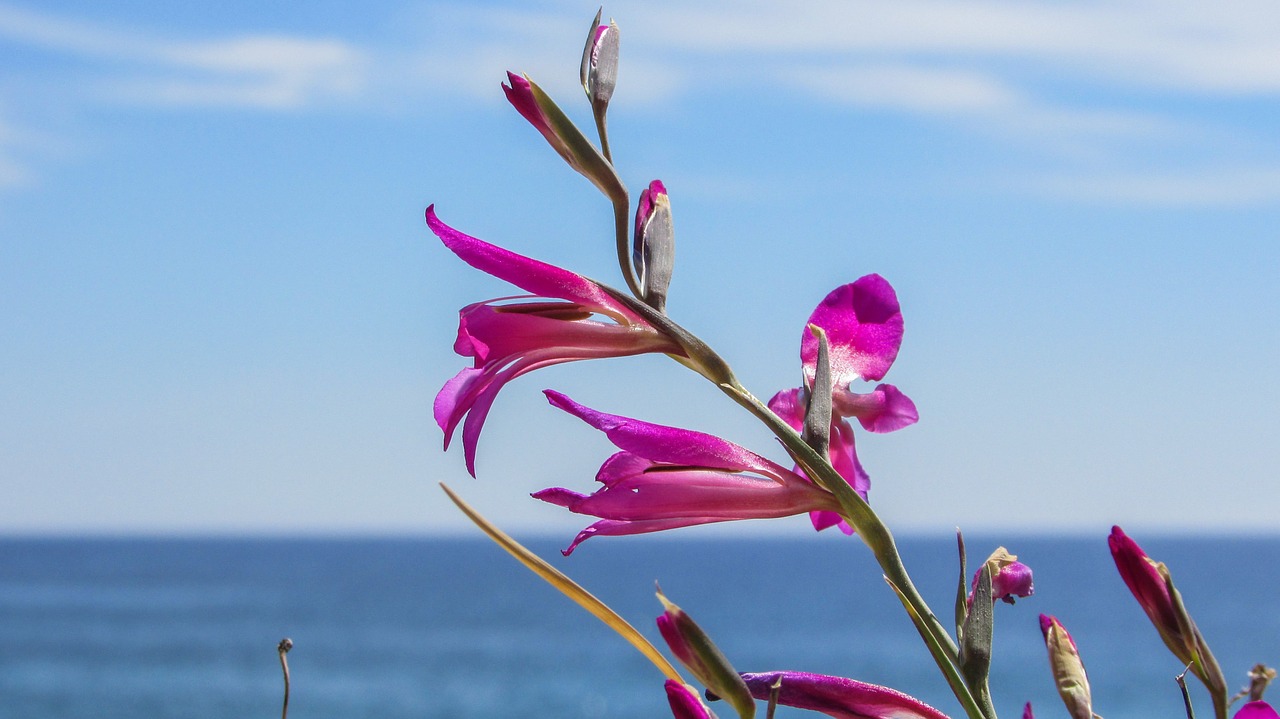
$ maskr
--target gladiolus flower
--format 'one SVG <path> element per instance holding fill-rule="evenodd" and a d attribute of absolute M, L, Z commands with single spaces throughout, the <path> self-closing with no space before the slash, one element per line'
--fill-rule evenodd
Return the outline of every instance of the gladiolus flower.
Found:
<path fill-rule="evenodd" d="M 1234 715 L 1233 719 L 1280 719 L 1275 709 L 1265 701 L 1259 700 L 1255 700 L 1244 704 Z"/>
<path fill-rule="evenodd" d="M 802 477 L 727 440 L 691 430 L 670 427 L 599 412 L 576 403 L 558 392 L 546 391 L 549 402 L 604 432 L 620 450 L 604 463 L 595 478 L 604 486 L 589 496 L 561 488 L 550 488 L 534 493 L 532 497 L 601 519 L 581 532 L 563 553 L 568 556 L 583 540 L 596 535 L 628 535 L 731 520 L 784 517 L 816 510 L 832 510 L 839 506 L 833 495 Z"/>
<path fill-rule="evenodd" d="M 1022 715 L 1022 719 L 1034 719 L 1031 702 L 1027 702 L 1024 707 Z"/>
<path fill-rule="evenodd" d="M 983 565 L 991 567 L 992 585 L 992 598 L 1002 600 L 1013 605 L 1015 597 L 1028 597 L 1034 593 L 1032 568 L 1016 560 L 1018 556 L 1010 554 L 1004 547 L 999 547 Z M 975 573 L 969 598 L 971 605 L 974 591 L 977 586 L 982 570 L 980 567 Z"/>
<path fill-rule="evenodd" d="M 1060 695 L 1073 719 L 1092 719 L 1091 694 L 1086 673 L 1076 645 L 1070 635 L 1056 618 L 1041 614 L 1040 624 L 1048 652 L 1050 668 Z"/>
<path fill-rule="evenodd" d="M 747 673 L 742 676 L 755 699 L 768 699 L 775 684 L 781 679 L 777 702 L 783 705 L 820 712 L 838 719 L 947 719 L 946 715 L 919 700 L 896 690 L 845 678 L 816 674 L 783 671 L 764 673 Z"/>
<path fill-rule="evenodd" d="M 627 356 L 653 352 L 684 354 L 679 346 L 590 280 L 563 269 L 509 251 L 454 230 L 439 220 L 431 206 L 426 213 L 427 223 L 449 249 L 473 267 L 518 286 L 531 295 L 502 298 L 469 305 L 461 310 L 459 329 L 454 348 L 457 354 L 474 359 L 473 366 L 463 369 L 441 389 L 434 402 L 434 417 L 444 432 L 446 450 L 457 425 L 466 417 L 462 434 L 467 467 L 473 476 L 477 440 L 488 412 L 499 390 L 509 381 L 535 369 L 576 360 Z"/>
<path fill-rule="evenodd" d="M 831 291 L 811 314 L 802 336 L 801 351 L 806 387 L 779 392 L 769 402 L 770 409 L 798 432 L 803 428 L 807 394 L 816 376 L 819 342 L 809 327 L 816 326 L 826 334 L 829 347 L 829 364 L 833 391 L 831 432 L 828 459 L 836 470 L 865 501 L 871 480 L 857 459 L 852 425 L 846 419 L 855 417 L 867 431 L 881 433 L 895 431 L 918 421 L 918 413 L 913 402 L 893 385 L 881 383 L 870 393 L 854 393 L 850 385 L 853 381 L 882 379 L 896 358 L 903 334 L 903 319 L 893 287 L 879 275 L 871 274 Z M 823 511 L 810 515 L 816 530 L 836 526 L 846 534 L 853 534 L 853 529 L 837 512 Z"/>

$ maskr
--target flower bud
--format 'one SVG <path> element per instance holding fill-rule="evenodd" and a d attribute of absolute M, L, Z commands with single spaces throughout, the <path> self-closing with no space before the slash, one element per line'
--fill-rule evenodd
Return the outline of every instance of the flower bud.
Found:
<path fill-rule="evenodd" d="M 692 688 L 675 680 L 668 679 L 665 683 L 665 687 L 669 703 L 674 719 L 715 719 L 715 715 L 709 711 Z"/>
<path fill-rule="evenodd" d="M 643 300 L 660 312 L 664 311 L 667 293 L 674 267 L 674 235 L 671 210 L 665 187 L 660 180 L 653 180 L 641 194 L 636 212 L 632 259 L 644 294 Z"/>
<path fill-rule="evenodd" d="M 744 680 L 700 627 L 682 610 L 667 599 L 659 589 L 657 595 L 666 610 L 657 619 L 659 630 L 672 652 L 709 691 L 722 698 L 735 708 L 740 717 L 753 716 L 755 709 L 754 700 Z"/>
<path fill-rule="evenodd" d="M 602 11 L 598 11 L 592 23 L 583 52 L 580 76 L 583 87 L 596 113 L 602 114 L 607 106 L 615 88 L 617 75 L 620 38 L 618 26 L 611 20 L 608 25 L 599 25 Z"/>
<path fill-rule="evenodd" d="M 540 132 L 551 146 L 575 170 L 587 178 L 614 202 L 621 202 L 626 196 L 626 191 L 614 168 L 544 91 L 527 77 L 508 72 L 508 84 L 502 85 L 507 99 L 524 118 Z"/>
<path fill-rule="evenodd" d="M 1067 631 L 1054 617 L 1041 614 L 1040 623 L 1048 652 L 1049 662 L 1056 686 L 1072 719 L 1092 719 L 1091 695 L 1086 673 L 1075 644 Z"/>
<path fill-rule="evenodd" d="M 1135 541 L 1130 538 L 1117 526 L 1113 526 L 1108 543 L 1119 574 L 1160 635 L 1167 647 L 1183 665 L 1189 665 L 1192 673 L 1204 683 L 1219 704 L 1225 703 L 1227 690 L 1225 677 L 1198 628 L 1188 613 L 1166 565 L 1150 558 Z"/>

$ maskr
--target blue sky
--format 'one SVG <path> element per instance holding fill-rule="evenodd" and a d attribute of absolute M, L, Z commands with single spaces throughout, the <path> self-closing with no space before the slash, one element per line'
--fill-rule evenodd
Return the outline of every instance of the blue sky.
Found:
<path fill-rule="evenodd" d="M 576 3 L 311 3 L 303 14 L 287 3 L 0 2 L 0 483 L 0 532 L 442 532 L 465 528 L 435 485 L 445 480 L 507 528 L 570 535 L 586 521 L 528 499 L 527 493 L 553 484 L 586 491 L 610 447 L 589 428 L 547 406 L 539 390 L 552 386 L 597 409 L 720 433 L 781 460 L 776 444 L 709 385 L 660 357 L 555 367 L 518 380 L 501 394 L 481 443 L 478 480 L 466 476 L 459 450 L 444 454 L 429 409 L 437 388 L 462 366 L 451 350 L 458 307 L 511 291 L 459 263 L 424 229 L 422 210 L 433 201 L 445 222 L 486 239 L 617 285 L 608 205 L 502 99 L 503 70 L 529 73 L 585 128 L 590 118 L 576 78 L 581 42 L 595 7 Z M 717 347 L 758 396 L 796 385 L 801 325 L 828 289 L 875 271 L 897 287 L 908 326 L 903 350 L 888 378 L 919 404 L 922 422 L 895 435 L 859 436 L 875 507 L 900 531 L 982 530 L 1104 532 L 1112 522 L 1150 531 L 1274 531 L 1280 461 L 1277 312 L 1280 308 L 1280 12 L 1273 3 L 1117 2 L 654 2 L 607 5 L 622 29 L 622 69 L 609 120 L 616 162 L 633 193 L 657 176 L 670 189 L 679 247 L 669 313 Z M 752 524 L 752 531 L 808 532 L 805 519 Z"/>

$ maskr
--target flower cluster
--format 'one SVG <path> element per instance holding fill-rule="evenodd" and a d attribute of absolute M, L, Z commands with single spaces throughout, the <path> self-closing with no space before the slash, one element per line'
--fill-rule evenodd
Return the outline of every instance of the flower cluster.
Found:
<path fill-rule="evenodd" d="M 597 14 L 589 29 L 579 73 L 600 142 L 591 141 L 534 81 L 511 72 L 503 88 L 512 106 L 572 168 L 599 189 L 614 207 L 615 249 L 626 291 L 611 288 L 575 273 L 498 247 L 448 226 L 428 207 L 426 225 L 460 260 L 527 293 L 469 304 L 460 311 L 455 351 L 470 362 L 437 393 L 433 409 L 447 447 L 460 424 L 466 467 L 475 476 L 479 435 L 498 393 L 508 382 L 540 368 L 574 361 L 651 354 L 667 355 L 707 379 L 769 427 L 787 453 L 783 464 L 712 434 L 601 412 L 548 388 L 549 403 L 603 433 L 619 450 L 601 463 L 592 493 L 557 486 L 533 493 L 533 498 L 595 519 L 562 552 L 567 556 L 591 537 L 641 534 L 720 522 L 808 515 L 816 531 L 831 527 L 860 536 L 875 557 L 968 719 L 996 719 L 989 685 L 996 605 L 1034 594 L 1032 570 L 1001 546 L 970 577 L 962 535 L 954 630 L 944 627 L 913 586 L 888 530 L 868 502 L 871 481 L 857 454 L 855 436 L 898 431 L 920 420 L 915 403 L 894 385 L 881 382 L 896 361 L 904 336 L 903 312 L 891 283 L 872 273 L 827 292 L 800 329 L 800 386 L 781 390 L 764 404 L 742 385 L 722 358 L 668 315 L 668 290 L 675 270 L 672 201 L 665 182 L 649 181 L 633 208 L 609 148 L 606 117 L 617 84 L 620 29 Z M 759 701 L 793 707 L 846 719 L 947 719 L 940 711 L 900 691 L 851 679 L 797 671 L 739 672 L 691 617 L 659 592 L 658 630 L 673 655 L 705 690 L 705 698 L 723 700 L 740 718 L 753 718 Z M 1152 560 L 1117 526 L 1108 540 L 1118 572 L 1172 654 L 1210 693 L 1216 719 L 1226 719 L 1231 702 L 1223 673 L 1183 602 L 1166 565 Z M 511 553 L 630 640 L 663 671 L 669 707 L 677 719 L 704 719 L 715 716 L 698 691 L 633 628 L 580 587 L 483 520 L 450 492 L 461 508 Z M 1041 614 L 1040 623 L 1052 679 L 1072 719 L 1094 719 L 1093 701 L 1079 648 L 1058 618 Z M 1237 719 L 1280 719 L 1261 697 L 1273 673 L 1260 665 Z"/>

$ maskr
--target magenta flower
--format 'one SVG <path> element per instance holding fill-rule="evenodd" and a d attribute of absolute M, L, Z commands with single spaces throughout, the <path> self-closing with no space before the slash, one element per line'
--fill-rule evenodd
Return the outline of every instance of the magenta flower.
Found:
<path fill-rule="evenodd" d="M 881 380 L 896 358 L 903 334 L 903 320 L 895 292 L 889 283 L 878 275 L 870 274 L 830 292 L 810 316 L 802 336 L 801 351 L 806 387 L 779 392 L 769 401 L 769 408 L 798 432 L 803 426 L 807 392 L 816 374 L 818 340 L 809 329 L 809 324 L 821 328 L 827 335 L 833 392 L 833 412 L 828 459 L 836 470 L 865 501 L 871 481 L 857 458 L 853 429 L 847 418 L 856 418 L 866 430 L 879 433 L 890 432 L 911 425 L 919 419 L 914 402 L 891 384 L 881 384 L 869 393 L 855 393 L 850 385 L 857 380 Z M 810 514 L 816 530 L 836 526 L 846 534 L 853 534 L 854 529 L 835 512 L 823 511 Z"/>
<path fill-rule="evenodd" d="M 870 274 L 830 292 L 811 315 L 802 334 L 801 355 L 807 385 L 812 383 L 816 370 L 818 340 L 808 329 L 808 325 L 816 325 L 826 332 L 830 348 L 834 413 L 845 418 L 857 418 L 864 428 L 873 432 L 889 432 L 911 425 L 919 419 L 913 402 L 892 385 L 880 384 L 871 393 L 861 394 L 852 391 L 852 383 L 858 381 L 877 381 L 883 378 L 896 359 L 903 335 L 903 318 L 893 287 L 882 276 Z"/>
<path fill-rule="evenodd" d="M 426 210 L 427 223 L 449 249 L 473 267 L 520 287 L 531 295 L 502 298 L 469 305 L 461 310 L 458 335 L 453 348 L 461 356 L 473 358 L 473 366 L 465 368 L 445 384 L 434 400 L 434 415 L 445 436 L 446 450 L 458 424 L 466 417 L 462 433 L 467 468 L 473 476 L 477 441 L 490 408 L 500 388 L 516 377 L 539 368 L 576 360 L 626 356 L 654 352 L 683 355 L 681 348 L 593 282 L 572 272 L 513 253 L 452 229 L 438 219 L 432 206 Z"/>
<path fill-rule="evenodd" d="M 715 719 L 715 715 L 703 704 L 696 691 L 686 685 L 671 679 L 665 681 L 665 688 L 674 719 Z"/>
<path fill-rule="evenodd" d="M 778 701 L 782 705 L 821 712 L 838 719 L 947 719 L 946 715 L 919 700 L 896 690 L 845 678 L 816 674 L 783 671 L 764 673 L 747 673 L 742 676 L 755 699 L 768 699 L 776 682 L 781 679 Z"/>
<path fill-rule="evenodd" d="M 568 556 L 579 543 L 594 535 L 629 535 L 730 520 L 783 517 L 816 510 L 831 510 L 839 506 L 832 494 L 779 465 L 726 440 L 696 431 L 659 425 L 592 410 L 548 389 L 545 393 L 551 403 L 604 432 L 621 451 L 606 460 L 595 478 L 604 486 L 588 496 L 563 488 L 548 488 L 531 496 L 576 512 L 601 518 L 583 530 L 563 553 Z"/>
<path fill-rule="evenodd" d="M 1033 573 L 1030 567 L 1018 561 L 1016 555 L 1012 555 L 1003 547 L 999 547 L 983 565 L 991 567 L 992 585 L 992 600 L 1002 600 L 1013 605 L 1015 597 L 1025 598 L 1034 594 Z M 971 606 L 982 570 L 981 566 L 974 575 L 968 601 Z"/>
<path fill-rule="evenodd" d="M 1280 719 L 1280 715 L 1267 702 L 1260 700 L 1255 700 L 1244 704 L 1234 715 L 1233 719 Z"/>

